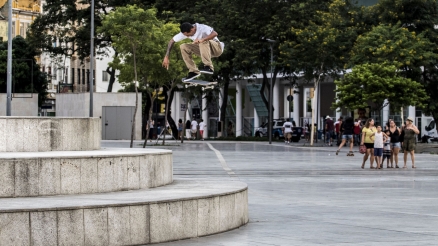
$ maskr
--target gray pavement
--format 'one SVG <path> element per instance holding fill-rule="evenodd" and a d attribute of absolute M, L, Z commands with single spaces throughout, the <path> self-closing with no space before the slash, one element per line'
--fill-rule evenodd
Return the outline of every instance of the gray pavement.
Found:
<path fill-rule="evenodd" d="M 346 157 L 346 147 L 337 157 L 335 153 L 336 147 L 302 147 L 302 143 L 286 146 L 282 143 L 249 142 L 187 141 L 182 145 L 171 142 L 172 146 L 154 147 L 174 150 L 174 174 L 176 179 L 195 178 L 213 180 L 238 180 L 247 183 L 249 188 L 249 213 L 250 221 L 246 226 L 227 232 L 210 236 L 160 244 L 164 246 L 209 245 L 215 246 L 222 245 L 360 245 L 437 245 L 438 239 L 438 155 L 424 154 L 416 154 L 417 169 L 396 169 L 370 170 L 368 161 L 365 169 L 360 168 L 362 155 L 356 152 L 354 157 Z M 102 141 L 102 147 L 129 147 L 129 141 Z M 136 142 L 136 147 L 140 147 L 140 142 Z"/>

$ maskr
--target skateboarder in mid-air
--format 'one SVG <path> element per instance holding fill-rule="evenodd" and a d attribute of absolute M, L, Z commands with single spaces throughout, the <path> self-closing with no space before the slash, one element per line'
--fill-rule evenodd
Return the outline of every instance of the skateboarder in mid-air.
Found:
<path fill-rule="evenodd" d="M 218 34 L 212 27 L 202 24 L 192 24 L 185 22 L 180 25 L 180 33 L 176 35 L 169 41 L 166 54 L 161 65 L 167 69 L 169 66 L 169 55 L 174 43 L 189 38 L 194 41 L 191 44 L 187 43 L 180 46 L 182 57 L 189 71 L 188 76 L 182 81 L 189 81 L 199 77 L 201 73 L 208 74 L 213 74 L 214 68 L 211 59 L 213 57 L 219 57 L 222 53 L 225 45 L 217 39 Z M 204 67 L 199 70 L 192 59 L 192 53 L 200 57 L 201 57 Z"/>

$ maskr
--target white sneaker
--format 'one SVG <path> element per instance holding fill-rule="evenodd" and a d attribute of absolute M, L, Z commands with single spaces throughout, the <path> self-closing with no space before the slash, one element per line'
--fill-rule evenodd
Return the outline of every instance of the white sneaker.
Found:
<path fill-rule="evenodd" d="M 287 143 L 288 144 L 290 144 L 289 140 Z"/>

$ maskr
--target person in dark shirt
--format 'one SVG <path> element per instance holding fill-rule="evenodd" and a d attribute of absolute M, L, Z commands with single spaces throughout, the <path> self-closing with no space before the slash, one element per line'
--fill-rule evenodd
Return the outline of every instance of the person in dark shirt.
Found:
<path fill-rule="evenodd" d="M 340 128 L 341 133 L 342 131 L 342 141 L 337 151 L 336 150 L 336 154 L 337 156 L 341 149 L 344 145 L 345 145 L 347 140 L 349 141 L 350 145 L 350 150 L 347 156 L 354 156 L 353 151 L 353 147 L 354 143 L 353 139 L 354 121 L 352 117 L 348 117 L 341 125 Z"/>
<path fill-rule="evenodd" d="M 325 127 L 326 133 L 326 144 L 327 142 L 329 146 L 332 146 L 332 142 L 334 138 L 335 134 L 334 132 L 335 128 L 334 127 L 334 123 L 330 116 L 327 116 L 326 119 Z"/>

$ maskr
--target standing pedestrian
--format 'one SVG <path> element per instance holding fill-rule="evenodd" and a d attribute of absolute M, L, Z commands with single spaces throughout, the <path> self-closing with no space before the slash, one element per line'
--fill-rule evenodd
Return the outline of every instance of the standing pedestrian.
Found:
<path fill-rule="evenodd" d="M 374 159 L 374 139 L 368 137 L 377 131 L 375 126 L 374 125 L 374 121 L 372 118 L 368 118 L 362 130 L 361 145 L 365 145 L 366 149 L 366 152 L 363 158 L 363 162 L 361 168 L 363 169 L 368 158 L 369 156 L 370 158 L 370 169 L 375 168 L 373 167 Z"/>
<path fill-rule="evenodd" d="M 375 138 L 374 139 L 374 155 L 376 158 L 377 165 L 376 169 L 381 169 L 382 167 L 382 160 L 384 143 L 387 139 L 387 135 L 386 134 L 382 132 L 382 128 L 381 126 L 377 126 L 377 132 L 375 132 L 368 137 L 371 139 Z"/>
<path fill-rule="evenodd" d="M 191 123 L 191 134 L 194 141 L 196 138 L 198 123 L 196 120 L 193 120 Z"/>
<path fill-rule="evenodd" d="M 360 143 L 360 137 L 362 126 L 361 121 L 359 119 L 355 119 L 354 128 L 354 145 L 359 145 Z"/>
<path fill-rule="evenodd" d="M 336 154 L 337 156 L 341 149 L 344 145 L 345 145 L 348 140 L 350 145 L 350 150 L 347 156 L 354 156 L 353 151 L 353 136 L 354 122 L 352 117 L 348 117 L 345 122 L 342 122 L 340 128 L 340 134 L 342 131 L 342 141 L 337 151 L 336 150 Z"/>
<path fill-rule="evenodd" d="M 391 137 L 389 137 L 390 132 L 389 129 L 385 131 L 385 133 L 388 137 L 384 143 L 383 149 L 383 153 L 382 164 L 383 165 L 385 161 L 385 158 L 387 161 L 387 168 L 393 168 L 393 162 L 391 156 L 392 158 L 391 145 Z M 389 166 L 389 163 L 391 163 L 391 166 Z"/>
<path fill-rule="evenodd" d="M 202 118 L 200 121 L 201 121 L 199 124 L 199 130 L 202 142 L 203 140 L 204 142 L 204 131 L 207 126 L 204 122 Z"/>
<path fill-rule="evenodd" d="M 326 144 L 327 142 L 329 146 L 332 146 L 332 142 L 334 138 L 334 123 L 330 116 L 327 116 L 326 119 L 325 127 L 326 133 Z"/>
<path fill-rule="evenodd" d="M 401 148 L 401 144 L 400 137 L 402 132 L 400 128 L 396 126 L 395 122 L 392 120 L 390 121 L 389 122 L 389 135 L 391 143 L 391 152 L 392 154 L 391 159 L 391 163 L 395 163 L 395 168 L 399 168 L 398 163 L 398 155 Z"/>
<path fill-rule="evenodd" d="M 285 138 L 285 144 L 289 144 L 291 140 L 292 134 L 292 126 L 293 126 L 289 119 L 288 118 L 284 124 L 283 124 L 282 128 L 283 134 Z"/>
<path fill-rule="evenodd" d="M 406 125 L 403 130 L 404 132 L 403 151 L 404 149 L 404 164 L 403 168 L 407 168 L 407 158 L 408 152 L 411 156 L 412 168 L 416 168 L 415 163 L 415 155 L 416 139 L 416 134 L 420 134 L 418 129 L 413 123 L 413 118 L 409 116 L 406 120 Z"/>
<path fill-rule="evenodd" d="M 186 137 L 189 141 L 191 137 L 191 122 L 192 121 L 188 120 L 186 122 L 185 129 L 186 133 Z"/>

